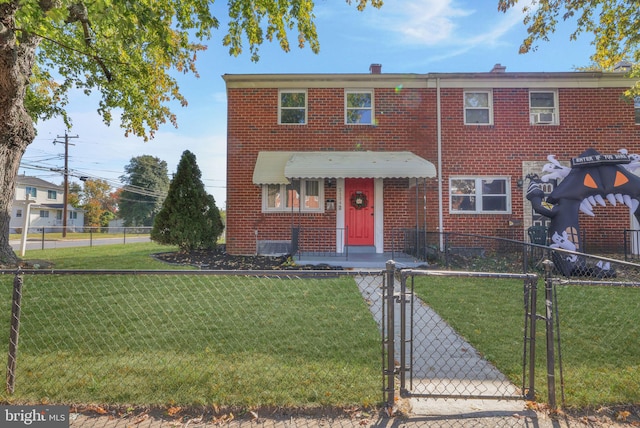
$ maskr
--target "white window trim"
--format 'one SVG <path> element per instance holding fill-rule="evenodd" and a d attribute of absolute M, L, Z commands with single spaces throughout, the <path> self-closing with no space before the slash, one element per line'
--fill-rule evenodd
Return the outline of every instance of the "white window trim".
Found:
<path fill-rule="evenodd" d="M 297 212 L 308 213 L 323 213 L 325 208 L 324 205 L 324 179 L 316 180 L 308 180 L 302 179 L 300 185 L 300 201 L 304 201 L 306 189 L 305 182 L 310 181 L 318 182 L 318 208 L 307 208 L 301 205 L 299 208 L 293 207 L 295 208 L 285 206 L 276 208 L 268 206 L 268 200 L 269 196 L 268 191 L 269 185 L 267 184 L 262 185 L 262 213 L 269 213 Z M 287 184 L 280 184 L 281 192 L 282 194 L 286 194 L 286 190 Z"/>
<path fill-rule="evenodd" d="M 534 90 L 529 90 L 528 99 L 529 107 L 530 125 L 537 126 L 556 126 L 560 124 L 559 117 L 559 99 L 557 90 L 549 89 L 538 89 Z M 540 107 L 531 107 L 531 93 L 553 93 L 554 98 L 553 117 L 551 121 L 541 120 L 536 118 L 538 114 L 532 110 L 536 109 L 544 109 Z"/>
<path fill-rule="evenodd" d="M 351 126 L 370 126 L 375 124 L 375 97 L 374 90 L 370 89 L 346 89 L 344 93 L 344 124 Z M 368 123 L 359 123 L 361 122 L 354 123 L 348 122 L 348 110 L 356 108 L 348 108 L 348 94 L 354 94 L 369 93 L 371 96 L 371 121 Z M 358 108 L 363 110 L 367 108 L 365 108 Z"/>
<path fill-rule="evenodd" d="M 451 176 L 449 179 L 449 213 L 454 215 L 467 214 L 481 214 L 488 215 L 495 214 L 500 215 L 507 214 L 511 214 L 512 208 L 511 183 L 510 177 L 506 176 Z M 486 211 L 482 209 L 482 180 L 504 180 L 506 185 L 506 211 Z M 452 196 L 456 196 L 451 193 L 453 180 L 475 180 L 475 194 L 471 196 L 476 198 L 476 210 L 454 210 L 452 207 Z"/>
<path fill-rule="evenodd" d="M 493 91 L 485 89 L 469 89 L 465 91 L 464 89 L 462 102 L 463 106 L 463 120 L 465 125 L 490 126 L 494 125 L 493 114 Z M 467 107 L 465 102 L 467 93 L 486 93 L 488 96 L 488 107 L 479 107 L 475 108 L 471 107 Z M 467 122 L 467 117 L 466 113 L 467 109 L 471 109 L 480 110 L 488 109 L 488 123 Z"/>
<path fill-rule="evenodd" d="M 308 94 L 306 89 L 301 90 L 295 89 L 281 89 L 278 93 L 278 125 L 287 125 L 296 126 L 307 125 L 308 121 Z M 305 97 L 304 110 L 304 123 L 290 123 L 281 121 L 283 109 L 298 109 L 302 107 L 282 107 L 282 93 L 304 93 Z"/>

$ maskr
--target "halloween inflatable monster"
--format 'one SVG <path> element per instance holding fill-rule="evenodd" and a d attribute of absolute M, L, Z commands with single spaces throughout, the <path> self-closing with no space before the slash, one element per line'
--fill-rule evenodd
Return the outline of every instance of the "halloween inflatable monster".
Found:
<path fill-rule="evenodd" d="M 640 155 L 630 155 L 623 149 L 616 154 L 601 154 L 593 149 L 588 149 L 578 157 L 571 160 L 571 167 L 562 166 L 553 155 L 548 156 L 549 163 L 543 167 L 543 172 L 548 173 L 540 178 L 536 176 L 532 177 L 527 191 L 527 198 L 531 203 L 534 210 L 539 214 L 551 218 L 548 233 L 551 242 L 550 247 L 580 252 L 582 248 L 579 221 L 579 211 L 594 217 L 593 207 L 597 205 L 606 206 L 607 201 L 614 206 L 620 203 L 629 207 L 630 213 L 640 220 L 640 178 L 630 171 L 640 167 Z M 580 275 L 594 275 L 602 277 L 616 276 L 607 264 L 599 263 L 595 266 L 587 266 L 584 258 L 579 255 L 554 251 L 553 260 L 557 269 L 565 276 Z M 541 183 L 552 179 L 563 179 L 545 199 Z"/>

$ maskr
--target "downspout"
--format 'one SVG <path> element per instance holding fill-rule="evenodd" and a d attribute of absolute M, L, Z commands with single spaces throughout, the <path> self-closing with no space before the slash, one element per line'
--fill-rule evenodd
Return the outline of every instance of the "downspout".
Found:
<path fill-rule="evenodd" d="M 441 123 L 442 119 L 441 106 L 440 77 L 436 78 L 437 112 L 437 169 L 438 191 L 438 221 L 439 241 L 440 251 L 444 251 L 443 220 L 443 191 L 442 168 L 442 125 Z"/>

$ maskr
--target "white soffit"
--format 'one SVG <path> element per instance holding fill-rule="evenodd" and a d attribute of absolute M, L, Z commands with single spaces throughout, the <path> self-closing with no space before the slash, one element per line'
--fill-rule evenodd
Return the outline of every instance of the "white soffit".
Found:
<path fill-rule="evenodd" d="M 436 168 L 432 163 L 408 151 L 397 152 L 343 151 L 325 151 L 321 152 L 294 152 L 286 164 L 283 175 L 288 178 L 381 178 L 430 178 L 436 176 Z"/>
<path fill-rule="evenodd" d="M 286 184 L 290 181 L 284 176 L 285 167 L 294 152 L 280 151 L 263 151 L 258 153 L 253 175 L 253 183 L 257 185 L 268 184 Z"/>

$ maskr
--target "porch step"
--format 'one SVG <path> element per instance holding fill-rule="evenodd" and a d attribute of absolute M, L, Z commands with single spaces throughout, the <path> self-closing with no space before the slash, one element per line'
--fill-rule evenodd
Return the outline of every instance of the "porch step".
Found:
<path fill-rule="evenodd" d="M 376 252 L 375 246 L 348 246 L 347 248 L 348 254 L 375 254 Z"/>

